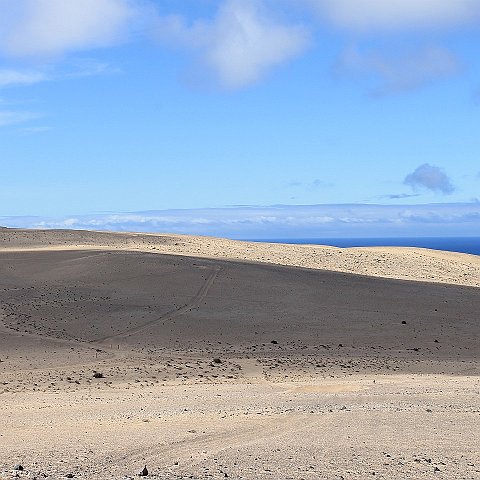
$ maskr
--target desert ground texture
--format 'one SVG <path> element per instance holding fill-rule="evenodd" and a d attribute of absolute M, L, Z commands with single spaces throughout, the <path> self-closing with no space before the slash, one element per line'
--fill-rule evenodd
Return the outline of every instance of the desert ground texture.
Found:
<path fill-rule="evenodd" d="M 146 465 L 149 479 L 480 479 L 480 256 L 408 248 L 362 248 L 342 249 L 312 245 L 275 245 L 190 236 L 53 230 L 0 229 L 0 478 L 57 479 L 134 479 Z"/>

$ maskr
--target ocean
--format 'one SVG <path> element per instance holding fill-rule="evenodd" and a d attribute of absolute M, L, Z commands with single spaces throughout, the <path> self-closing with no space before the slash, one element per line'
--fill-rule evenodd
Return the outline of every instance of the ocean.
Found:
<path fill-rule="evenodd" d="M 411 237 L 409 238 L 320 238 L 298 239 L 273 239 L 251 240 L 249 241 L 258 241 L 276 243 L 301 244 L 306 244 L 327 245 L 339 247 L 388 246 L 416 247 L 466 253 L 480 255 L 480 237 Z"/>

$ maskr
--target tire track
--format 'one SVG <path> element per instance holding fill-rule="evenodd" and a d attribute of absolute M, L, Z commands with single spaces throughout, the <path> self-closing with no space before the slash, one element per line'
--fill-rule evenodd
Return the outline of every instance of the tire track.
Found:
<path fill-rule="evenodd" d="M 195 465 L 203 459 L 207 450 L 210 457 L 223 450 L 244 448 L 268 440 L 288 435 L 293 431 L 299 432 L 311 426 L 315 422 L 319 419 L 307 419 L 303 416 L 282 414 L 258 421 L 237 427 L 232 427 L 226 431 L 200 435 L 195 438 L 187 438 L 170 443 L 162 442 L 132 449 L 113 458 L 109 458 L 109 462 L 119 465 L 146 462 L 152 463 L 159 458 L 172 460 L 181 459 L 183 467 Z"/>
<path fill-rule="evenodd" d="M 221 266 L 215 266 L 213 270 L 195 296 L 184 306 L 178 309 L 171 310 L 165 314 L 142 325 L 132 328 L 121 333 L 105 337 L 96 340 L 91 344 L 100 344 L 126 338 L 126 337 L 140 333 L 146 330 L 156 324 L 162 322 L 164 323 L 184 314 L 200 306 L 200 303 L 204 300 L 213 284 L 221 269 Z"/>

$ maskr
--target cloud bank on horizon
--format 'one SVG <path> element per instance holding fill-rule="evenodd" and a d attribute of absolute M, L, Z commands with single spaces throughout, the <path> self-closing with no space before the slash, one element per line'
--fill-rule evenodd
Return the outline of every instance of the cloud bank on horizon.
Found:
<path fill-rule="evenodd" d="M 387 205 L 317 205 L 291 206 L 287 205 L 230 207 L 209 209 L 173 210 L 124 213 L 116 213 L 70 216 L 59 218 L 19 217 L 0 217 L 0 225 L 19 228 L 52 229 L 77 229 L 190 234 L 225 237 L 237 239 L 279 239 L 361 237 L 454 236 L 478 236 L 480 231 L 480 202 L 468 204 L 442 204 L 397 206 Z"/>

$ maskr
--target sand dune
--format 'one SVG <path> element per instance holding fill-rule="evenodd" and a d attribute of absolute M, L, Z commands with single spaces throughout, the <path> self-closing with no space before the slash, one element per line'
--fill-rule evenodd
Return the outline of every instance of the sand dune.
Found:
<path fill-rule="evenodd" d="M 435 282 L 480 287 L 480 256 L 416 248 L 386 247 L 342 248 L 313 245 L 292 245 L 235 241 L 220 238 L 179 235 L 58 230 L 32 230 L 0 229 L 0 249 L 5 250 L 30 249 L 74 249 L 100 248 L 150 252 L 166 254 L 258 262 L 344 272 L 348 273 L 420 281 Z"/>
<path fill-rule="evenodd" d="M 414 249 L 341 249 L 313 246 L 264 245 L 198 237 L 58 231 L 26 231 L 2 229 L 0 237 L 0 478 L 46 478 L 133 479 L 146 463 L 151 478 L 168 479 L 334 479 L 397 478 L 480 479 L 480 385 L 479 266 L 477 257 Z M 12 470 L 19 463 L 25 470 Z"/>

